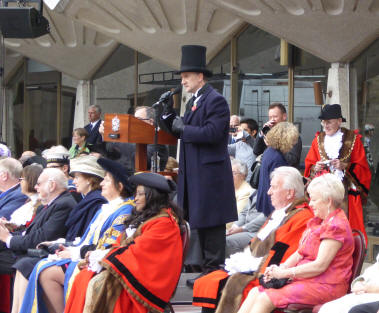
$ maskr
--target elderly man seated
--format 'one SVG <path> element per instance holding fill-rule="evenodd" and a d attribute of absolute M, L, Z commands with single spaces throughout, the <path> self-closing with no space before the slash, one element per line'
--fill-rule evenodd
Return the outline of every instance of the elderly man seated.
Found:
<path fill-rule="evenodd" d="M 324 304 L 319 311 L 319 313 L 327 313 L 331 312 L 336 313 L 348 313 L 353 307 L 361 304 L 365 304 L 379 300 L 379 255 L 378 253 L 375 263 L 366 269 L 363 274 L 358 277 L 352 282 L 351 287 L 351 293 L 333 301 Z"/>
<path fill-rule="evenodd" d="M 67 190 L 67 180 L 63 172 L 57 169 L 52 168 L 48 169 L 44 169 L 37 181 L 36 187 L 40 200 L 44 206 L 40 206 L 34 219 L 25 232 L 21 234 L 15 233 L 11 234 L 0 219 L 0 239 L 3 243 L 0 247 L 0 274 L 7 274 L 13 272 L 15 267 L 20 270 L 18 264 L 22 264 L 22 258 L 26 257 L 28 248 L 35 248 L 40 242 L 54 240 L 65 236 L 66 230 L 65 222 L 71 210 L 76 204 L 75 200 Z"/>
<path fill-rule="evenodd" d="M 238 221 L 234 222 L 231 227 L 227 230 L 226 235 L 226 257 L 229 257 L 230 255 L 243 250 L 249 243 L 251 239 L 255 236 L 258 230 L 259 230 L 266 220 L 265 214 L 257 211 L 256 207 L 256 203 L 257 191 L 253 189 L 253 192 L 248 200 L 248 202 L 245 206 L 242 211 L 238 213 Z"/>
<path fill-rule="evenodd" d="M 0 198 L 0 217 L 5 217 L 6 219 L 10 219 L 11 214 L 18 208 L 24 204 L 28 198 L 21 192 L 20 181 L 21 174 L 23 169 L 21 163 L 17 160 L 13 158 L 7 158 L 0 160 L 0 192 L 1 190 Z"/>
<path fill-rule="evenodd" d="M 313 213 L 309 208 L 304 197 L 304 186 L 302 177 L 298 170 L 292 167 L 278 167 L 271 173 L 271 185 L 268 193 L 275 209 L 250 244 L 250 249 L 242 253 L 233 254 L 226 262 L 228 272 L 219 270 L 211 273 L 195 281 L 193 305 L 202 306 L 202 312 L 213 312 L 220 298 L 218 312 L 236 312 L 240 305 L 242 298 L 246 296 L 249 290 L 259 284 L 258 274 L 263 273 L 268 265 L 279 264 L 285 261 L 298 247 L 298 243 L 309 219 L 313 217 Z M 220 299 L 221 290 L 224 285 L 225 289 Z M 253 275 L 247 275 L 242 272 L 249 272 Z M 226 278 L 228 280 L 225 286 Z"/>

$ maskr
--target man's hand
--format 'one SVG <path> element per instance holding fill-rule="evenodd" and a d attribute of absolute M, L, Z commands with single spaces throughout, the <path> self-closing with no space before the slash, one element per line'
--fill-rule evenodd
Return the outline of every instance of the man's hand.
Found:
<path fill-rule="evenodd" d="M 243 232 L 245 230 L 241 227 L 237 227 L 239 226 L 234 227 L 232 226 L 227 232 L 226 234 L 227 236 L 237 233 Z"/>
<path fill-rule="evenodd" d="M 329 163 L 335 168 L 339 170 L 345 170 L 348 164 L 348 163 L 340 161 L 339 159 L 334 159 Z"/>
<path fill-rule="evenodd" d="M 104 136 L 104 121 L 102 121 L 100 125 L 98 130 L 102 137 Z"/>
<path fill-rule="evenodd" d="M 178 116 L 177 115 L 173 121 L 172 126 L 172 132 L 178 136 L 180 136 L 183 131 L 185 127 L 184 123 L 181 117 Z"/>
<path fill-rule="evenodd" d="M 0 240 L 4 242 L 6 242 L 7 239 L 10 234 L 10 233 L 3 223 L 0 223 Z"/>

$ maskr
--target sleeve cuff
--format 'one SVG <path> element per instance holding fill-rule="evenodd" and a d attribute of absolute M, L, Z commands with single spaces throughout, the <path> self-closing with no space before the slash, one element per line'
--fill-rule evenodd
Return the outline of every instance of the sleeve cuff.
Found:
<path fill-rule="evenodd" d="M 6 245 L 9 250 L 10 248 L 10 243 L 13 236 L 11 235 L 9 235 L 6 240 Z"/>

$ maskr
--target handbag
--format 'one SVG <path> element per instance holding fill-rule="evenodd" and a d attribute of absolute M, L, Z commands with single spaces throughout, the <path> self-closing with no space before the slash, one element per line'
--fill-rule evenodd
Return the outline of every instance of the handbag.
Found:
<path fill-rule="evenodd" d="M 258 189 L 259 182 L 259 178 L 261 165 L 261 156 L 259 156 L 255 159 L 257 160 L 252 164 L 251 171 L 252 174 L 250 180 L 250 184 L 254 189 Z"/>
<path fill-rule="evenodd" d="M 49 245 L 40 244 L 38 249 L 30 249 L 32 248 L 27 249 L 27 255 L 31 257 L 44 258 L 46 258 L 49 254 L 53 254 L 57 251 L 55 250 L 59 250 L 61 244 L 57 243 L 53 243 L 55 244 Z M 67 245 L 65 244 L 64 244 L 65 246 Z"/>
<path fill-rule="evenodd" d="M 268 281 L 264 281 L 264 275 L 262 275 L 259 277 L 259 281 L 260 285 L 266 289 L 270 289 L 271 288 L 275 289 L 279 289 L 281 288 L 290 282 L 290 279 L 288 278 L 283 278 L 279 279 L 273 278 L 272 279 Z"/>

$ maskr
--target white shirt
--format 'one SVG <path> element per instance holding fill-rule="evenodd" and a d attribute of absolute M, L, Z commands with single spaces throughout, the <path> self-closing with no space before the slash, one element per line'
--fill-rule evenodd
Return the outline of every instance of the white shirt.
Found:
<path fill-rule="evenodd" d="M 279 209 L 275 209 L 272 214 L 267 224 L 258 232 L 257 237 L 262 241 L 268 237 L 273 230 L 277 229 L 285 217 L 287 215 L 286 210 L 291 204 L 291 203 L 286 206 L 286 207 Z"/>

